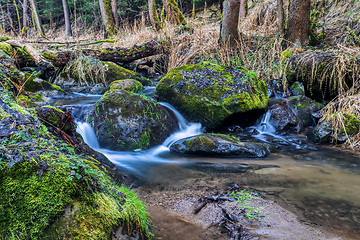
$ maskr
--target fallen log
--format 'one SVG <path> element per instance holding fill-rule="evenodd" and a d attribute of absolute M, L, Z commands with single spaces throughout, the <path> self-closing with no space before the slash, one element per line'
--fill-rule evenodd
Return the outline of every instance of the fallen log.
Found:
<path fill-rule="evenodd" d="M 48 76 L 51 76 L 55 74 L 55 68 L 51 62 L 46 59 L 34 48 L 30 45 L 30 44 L 15 40 L 7 40 L 6 43 L 7 43 L 14 47 L 20 48 L 29 54 L 35 63 L 40 69 L 40 71 L 44 74 Z"/>
<path fill-rule="evenodd" d="M 42 56 L 50 61 L 56 66 L 63 66 L 67 64 L 73 58 L 81 53 L 87 56 L 93 57 L 103 61 L 108 61 L 115 62 L 128 63 L 142 58 L 162 53 L 162 48 L 161 44 L 153 40 L 140 45 L 135 45 L 129 48 L 122 48 L 118 47 L 114 48 L 96 49 L 90 49 L 86 48 L 73 50 L 51 51 L 46 50 L 41 52 Z"/>

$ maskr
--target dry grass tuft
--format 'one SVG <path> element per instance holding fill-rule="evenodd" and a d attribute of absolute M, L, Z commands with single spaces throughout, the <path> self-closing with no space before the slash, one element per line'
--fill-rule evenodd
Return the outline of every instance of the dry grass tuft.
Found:
<path fill-rule="evenodd" d="M 350 139 L 347 132 L 345 125 L 347 120 L 346 115 L 350 114 L 354 116 L 360 120 L 360 94 L 353 94 L 353 96 L 350 92 L 346 94 L 338 96 L 339 97 L 327 104 L 327 106 L 322 109 L 323 116 L 320 120 L 320 122 L 326 122 L 330 123 L 330 124 L 333 129 L 333 135 L 336 136 L 341 133 L 345 133 L 348 139 L 345 146 L 351 148 L 360 148 L 360 133 L 355 135 Z"/>
<path fill-rule="evenodd" d="M 291 58 L 286 67 L 287 71 L 292 73 L 295 76 L 296 80 L 301 79 L 307 84 L 309 89 L 314 85 L 318 86 L 324 95 L 321 97 L 325 98 L 325 93 L 331 96 L 335 96 L 338 94 L 343 94 L 350 89 L 351 86 L 356 86 L 359 84 L 360 76 L 360 56 L 356 53 L 344 52 L 344 50 L 334 49 L 328 49 L 325 51 L 307 51 L 299 53 Z"/>
<path fill-rule="evenodd" d="M 106 75 L 106 71 L 105 66 L 103 62 L 95 58 L 83 55 L 84 54 L 79 54 L 76 58 L 67 65 L 65 71 L 64 71 L 69 77 L 72 76 L 76 78 L 78 78 L 80 85 L 85 85 L 89 86 L 89 82 L 93 84 L 96 84 L 101 82 L 105 84 L 106 86 L 106 80 L 105 82 Z"/>

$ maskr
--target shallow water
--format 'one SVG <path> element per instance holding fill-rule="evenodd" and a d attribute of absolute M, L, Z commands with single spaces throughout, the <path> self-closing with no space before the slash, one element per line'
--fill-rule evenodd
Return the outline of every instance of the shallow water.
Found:
<path fill-rule="evenodd" d="M 126 172 L 135 179 L 135 186 L 145 186 L 150 191 L 166 191 L 167 188 L 193 190 L 203 189 L 211 192 L 226 190 L 235 183 L 248 188 L 252 188 L 276 199 L 280 199 L 294 207 L 293 209 L 301 220 L 327 228 L 346 238 L 358 239 L 360 235 L 360 167 L 359 154 L 330 147 L 314 146 L 306 141 L 305 137 L 300 135 L 288 136 L 277 136 L 274 131 L 266 131 L 266 120 L 254 128 L 261 131 L 256 137 L 261 140 L 285 143 L 289 146 L 282 145 L 282 150 L 265 158 L 217 158 L 186 156 L 175 155 L 169 152 L 169 146 L 174 140 L 200 133 L 201 125 L 194 123 L 186 124 L 179 114 L 175 112 L 179 120 L 180 131 L 172 135 L 160 146 L 145 151 L 125 152 L 118 152 L 100 148 L 91 127 L 86 123 L 78 122 L 78 130 L 90 146 L 106 155 L 122 172 Z M 168 107 L 172 107 L 164 103 Z"/>

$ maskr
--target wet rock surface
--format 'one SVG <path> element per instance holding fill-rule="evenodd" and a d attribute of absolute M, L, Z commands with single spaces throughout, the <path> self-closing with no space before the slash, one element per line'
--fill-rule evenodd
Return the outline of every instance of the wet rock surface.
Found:
<path fill-rule="evenodd" d="M 297 132 L 304 130 L 304 127 L 311 126 L 315 124 L 315 120 L 312 115 L 316 112 L 322 108 L 322 104 L 316 102 L 307 97 L 302 95 L 285 98 L 280 102 L 273 105 L 269 108 L 270 114 L 270 123 L 274 126 L 276 130 L 289 130 Z"/>
<path fill-rule="evenodd" d="M 170 146 L 170 151 L 182 154 L 197 155 L 216 156 L 220 155 L 227 156 L 260 157 L 264 157 L 277 150 L 277 147 L 273 145 L 265 143 L 246 142 L 242 142 L 238 139 L 229 137 L 227 135 L 217 134 L 204 134 L 196 136 L 186 138 L 177 141 Z"/>
<path fill-rule="evenodd" d="M 109 90 L 97 103 L 93 113 L 90 114 L 90 121 L 93 126 L 101 147 L 105 147 L 112 150 L 129 151 L 139 149 L 147 149 L 160 144 L 178 128 L 176 117 L 167 109 L 154 101 L 143 97 L 123 90 Z"/>

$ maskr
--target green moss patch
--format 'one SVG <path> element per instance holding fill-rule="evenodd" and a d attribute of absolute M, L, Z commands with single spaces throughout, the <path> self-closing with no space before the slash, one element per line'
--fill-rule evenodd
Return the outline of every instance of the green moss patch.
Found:
<path fill-rule="evenodd" d="M 241 67 L 233 68 L 229 68 L 206 62 L 193 65 L 186 65 L 172 69 L 158 84 L 155 90 L 160 99 L 168 102 L 176 107 L 188 120 L 202 123 L 206 127 L 214 127 L 218 126 L 227 118 L 236 113 L 241 113 L 256 109 L 264 109 L 268 103 L 268 97 L 267 88 L 265 82 L 257 78 L 256 74 Z"/>

